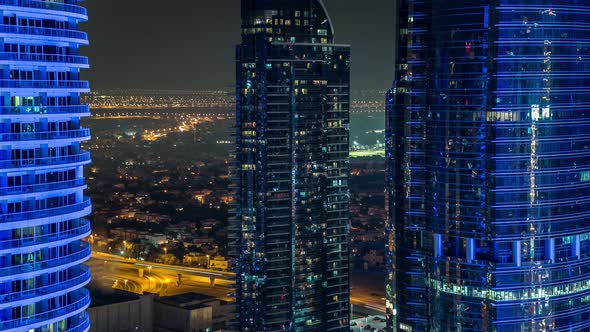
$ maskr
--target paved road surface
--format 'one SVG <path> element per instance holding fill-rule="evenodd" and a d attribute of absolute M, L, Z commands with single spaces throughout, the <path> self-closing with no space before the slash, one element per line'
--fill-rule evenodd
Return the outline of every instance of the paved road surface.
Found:
<path fill-rule="evenodd" d="M 130 261 L 122 258 L 99 255 L 94 254 L 92 259 L 87 263 L 91 269 L 93 280 L 91 287 L 97 287 L 107 290 L 115 288 L 139 294 L 146 292 L 154 293 L 163 296 L 168 296 L 191 292 L 195 292 L 230 301 L 234 299 L 227 297 L 232 291 L 232 280 L 222 279 L 218 280 L 212 287 L 210 278 L 186 272 L 174 270 L 181 267 L 172 267 L 154 264 L 150 264 L 151 268 L 136 265 L 134 261 Z M 381 275 L 377 273 L 357 273 L 353 275 L 351 301 L 356 314 L 384 314 L 385 301 L 380 280 Z M 143 276 L 140 276 L 139 269 L 143 269 Z M 217 273 L 217 271 L 202 270 L 211 273 Z M 225 277 L 232 274 L 224 273 Z M 179 272 L 182 280 L 179 282 Z"/>
<path fill-rule="evenodd" d="M 368 272 L 356 271 L 352 273 L 351 284 L 351 302 L 354 312 L 359 314 L 384 315 L 385 311 L 385 293 L 384 274 L 380 272 Z"/>
<path fill-rule="evenodd" d="M 208 295 L 227 300 L 232 300 L 226 296 L 233 290 L 226 284 L 217 284 L 212 286 L 209 279 L 197 276 L 187 274 L 183 274 L 179 283 L 178 271 L 170 270 L 158 267 L 143 270 L 143 276 L 140 276 L 139 270 L 142 268 L 124 262 L 106 261 L 102 259 L 93 258 L 87 263 L 90 267 L 93 278 L 92 287 L 98 287 L 107 290 L 114 288 L 140 294 L 147 292 L 158 294 L 162 296 L 168 296 L 190 292 L 195 292 Z"/>

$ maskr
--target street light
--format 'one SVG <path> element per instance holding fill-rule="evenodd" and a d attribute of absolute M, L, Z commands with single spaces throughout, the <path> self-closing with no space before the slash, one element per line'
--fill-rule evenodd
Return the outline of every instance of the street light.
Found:
<path fill-rule="evenodd" d="M 210 255 L 207 254 L 206 256 L 207 258 L 207 264 L 206 268 L 209 269 L 210 269 Z"/>
<path fill-rule="evenodd" d="M 167 254 L 167 248 L 166 247 L 164 248 L 165 254 L 166 256 Z"/>
<path fill-rule="evenodd" d="M 150 276 L 151 274 L 151 272 L 152 266 L 148 266 L 148 272 Z"/>

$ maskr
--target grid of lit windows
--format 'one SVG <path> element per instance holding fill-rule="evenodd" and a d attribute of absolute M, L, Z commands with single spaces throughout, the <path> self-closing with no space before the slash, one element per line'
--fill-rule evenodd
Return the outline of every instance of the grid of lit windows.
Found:
<path fill-rule="evenodd" d="M 0 331 L 89 331 L 89 320 L 85 310 L 91 301 L 84 287 L 90 280 L 88 268 L 82 264 L 90 257 L 90 249 L 82 239 L 90 234 L 90 222 L 84 218 L 91 210 L 89 199 L 83 195 L 85 186 L 83 166 L 90 162 L 90 155 L 80 148 L 81 142 L 90 139 L 89 129 L 80 126 L 80 118 L 89 115 L 89 107 L 80 104 L 80 93 L 89 92 L 88 82 L 79 79 L 80 69 L 88 68 L 88 59 L 78 54 L 78 47 L 88 44 L 86 33 L 78 31 L 78 23 L 87 20 L 86 9 L 78 5 L 79 0 L 1 0 L 0 5 L 2 20 L 0 24 L 0 155 Z"/>
<path fill-rule="evenodd" d="M 258 0 L 242 2 L 243 37 L 237 53 L 237 67 L 236 164 L 234 168 L 235 216 L 231 222 L 231 242 L 237 275 L 238 328 L 244 331 L 349 331 L 349 231 L 348 227 L 349 117 L 349 80 L 350 54 L 348 46 L 334 44 L 332 24 L 321 1 Z"/>
<path fill-rule="evenodd" d="M 590 27 L 578 24 L 590 19 L 590 9 L 585 1 L 503 0 L 494 2 L 436 1 L 406 1 L 400 3 L 401 20 L 398 28 L 400 39 L 396 84 L 388 96 L 388 265 L 387 306 L 391 330 L 423 330 L 581 331 L 590 329 L 588 249 L 588 233 L 590 229 L 590 161 L 588 125 L 589 47 Z"/>

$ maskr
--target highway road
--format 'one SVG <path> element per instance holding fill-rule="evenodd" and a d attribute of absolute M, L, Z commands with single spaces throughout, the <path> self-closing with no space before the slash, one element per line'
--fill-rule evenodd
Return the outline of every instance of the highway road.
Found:
<path fill-rule="evenodd" d="M 353 313 L 359 315 L 385 315 L 385 298 L 378 296 L 374 296 L 365 294 L 361 292 L 360 293 L 358 289 L 352 292 L 350 301 L 353 306 Z"/>
<path fill-rule="evenodd" d="M 228 272 L 218 271 L 207 269 L 191 267 L 179 266 L 162 264 L 150 262 L 147 262 L 129 258 L 124 258 L 119 256 L 97 252 L 92 252 L 92 257 L 96 259 L 112 262 L 123 263 L 137 266 L 140 268 L 155 268 L 159 267 L 167 270 L 178 271 L 179 273 L 218 279 L 221 280 L 233 280 L 235 275 L 234 273 Z"/>
<path fill-rule="evenodd" d="M 384 274 L 381 272 L 370 272 L 356 271 L 352 273 L 351 284 L 351 303 L 353 306 L 354 313 L 361 315 L 385 315 L 385 287 Z"/>
<path fill-rule="evenodd" d="M 234 301 L 228 295 L 233 292 L 232 284 L 233 274 L 203 269 L 186 268 L 179 266 L 172 266 L 142 262 L 126 259 L 116 256 L 93 253 L 93 257 L 87 264 L 91 269 L 93 280 L 91 287 L 96 287 L 108 290 L 113 288 L 139 294 L 148 292 L 165 296 L 170 296 L 190 292 L 196 292 L 229 301 Z M 353 276 L 351 300 L 355 313 L 360 315 L 371 314 L 383 314 L 385 310 L 385 302 L 382 289 L 379 284 L 379 274 L 362 274 Z M 215 280 L 215 284 L 211 286 L 211 280 L 208 274 L 215 276 L 223 275 Z M 179 274 L 181 275 L 179 283 Z"/>
<path fill-rule="evenodd" d="M 231 282 L 221 280 L 214 285 L 211 285 L 210 279 L 203 277 L 155 266 L 151 268 L 144 268 L 123 261 L 107 260 L 93 257 L 87 264 L 90 268 L 93 277 L 93 281 L 90 287 L 97 287 L 106 290 L 114 288 L 138 294 L 142 294 L 146 292 L 154 293 L 163 296 L 170 296 L 190 292 L 195 292 L 230 301 L 233 300 L 226 295 L 234 291 L 230 288 Z M 179 282 L 179 273 L 182 275 Z"/>

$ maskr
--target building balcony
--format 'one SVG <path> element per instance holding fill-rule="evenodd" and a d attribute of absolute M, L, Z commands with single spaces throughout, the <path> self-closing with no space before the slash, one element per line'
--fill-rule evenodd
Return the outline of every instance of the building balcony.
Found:
<path fill-rule="evenodd" d="M 85 332 L 89 331 L 90 327 L 90 319 L 88 314 L 84 312 L 84 313 L 80 314 L 79 321 L 78 323 L 71 327 L 67 329 L 67 332 Z"/>
<path fill-rule="evenodd" d="M 27 220 L 31 220 L 43 218 L 47 218 L 64 215 L 70 214 L 83 211 L 86 209 L 91 207 L 91 203 L 89 198 L 85 197 L 83 202 L 54 208 L 49 208 L 31 211 L 14 213 L 4 214 L 0 214 L 0 223 L 7 222 L 14 222 Z"/>
<path fill-rule="evenodd" d="M 74 155 L 53 157 L 39 158 L 26 159 L 10 160 L 0 160 L 0 168 L 5 169 L 6 172 L 9 169 L 17 169 L 37 167 L 43 167 L 58 166 L 62 165 L 83 163 L 85 164 L 91 161 L 90 152 L 83 152 Z"/>
<path fill-rule="evenodd" d="M 80 17 L 87 18 L 87 12 L 86 8 L 79 6 L 68 4 L 54 2 L 34 0 L 0 0 L 0 8 L 5 6 L 16 7 L 23 8 L 21 7 L 29 8 L 49 10 L 65 12 L 75 14 Z"/>
<path fill-rule="evenodd" d="M 91 276 L 89 268 L 84 265 L 80 265 L 80 271 L 67 280 L 46 286 L 6 294 L 0 294 L 0 309 L 37 302 L 44 299 L 56 297 L 74 291 L 83 287 L 90 282 Z"/>
<path fill-rule="evenodd" d="M 54 80 L 15 80 L 5 79 L 0 81 L 0 91 L 7 88 L 10 89 L 61 89 L 80 90 L 89 91 L 89 85 L 88 81 L 65 80 L 66 81 Z"/>
<path fill-rule="evenodd" d="M 49 243 L 55 246 L 69 243 L 86 237 L 91 234 L 91 229 L 90 222 L 83 218 L 80 226 L 58 233 L 43 235 L 37 235 L 30 237 L 25 237 L 17 239 L 5 240 L 0 241 L 0 255 L 9 253 L 15 253 L 18 251 L 25 251 L 29 252 L 35 250 L 35 247 L 50 247 Z"/>
<path fill-rule="evenodd" d="M 36 132 L 14 133 L 0 133 L 0 141 L 5 142 L 34 141 L 39 140 L 48 141 L 46 140 L 69 139 L 75 139 L 79 138 L 90 139 L 90 130 L 86 128 L 75 130 L 58 131 L 44 132 Z"/>
<path fill-rule="evenodd" d="M 28 53 L 0 52 L 0 62 L 16 62 L 20 63 L 24 62 L 43 63 L 59 63 L 64 64 L 75 65 L 78 67 L 89 68 L 89 63 L 88 58 L 83 56 L 63 55 L 50 54 Z"/>
<path fill-rule="evenodd" d="M 56 270 L 64 270 L 72 266 L 78 265 L 89 259 L 91 255 L 90 246 L 85 242 L 82 241 L 78 251 L 58 258 L 49 259 L 37 262 L 5 267 L 0 268 L 0 281 L 3 282 L 13 279 L 20 275 L 27 274 L 26 278 Z"/>
<path fill-rule="evenodd" d="M 0 35 L 17 35 L 7 37 L 22 38 L 26 35 L 28 38 L 35 39 L 40 39 L 45 41 L 48 39 L 66 39 L 69 41 L 81 44 L 88 45 L 88 40 L 87 33 L 75 30 L 61 29 L 37 27 L 33 27 L 14 25 L 0 25 Z"/>
<path fill-rule="evenodd" d="M 7 332 L 16 331 L 28 331 L 45 325 L 51 322 L 59 321 L 78 314 L 86 309 L 90 303 L 90 299 L 89 292 L 85 289 L 81 289 L 74 292 L 71 297 L 70 303 L 57 309 L 47 311 L 26 317 L 10 320 L 5 320 L 0 322 L 0 330 Z"/>
<path fill-rule="evenodd" d="M 66 181 L 47 183 L 16 186 L 4 187 L 0 187 L 0 197 L 10 195 L 25 194 L 61 190 L 71 188 L 80 188 L 85 186 L 85 179 L 81 178 L 77 179 Z"/>
<path fill-rule="evenodd" d="M 67 106 L 0 106 L 0 118 L 2 118 L 2 115 L 26 115 L 30 114 L 49 115 L 55 114 L 58 115 L 67 115 L 90 114 L 90 109 L 88 105 L 71 105 Z"/>

